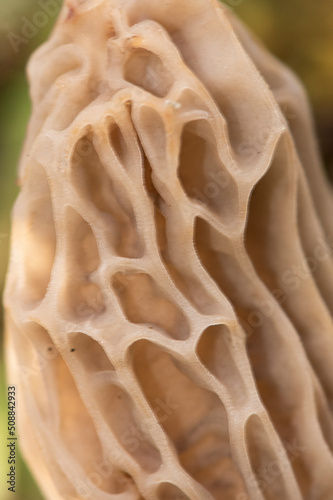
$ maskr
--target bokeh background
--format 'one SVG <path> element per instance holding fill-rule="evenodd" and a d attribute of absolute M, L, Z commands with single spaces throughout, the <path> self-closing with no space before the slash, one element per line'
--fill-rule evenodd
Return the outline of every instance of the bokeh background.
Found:
<path fill-rule="evenodd" d="M 260 37 L 271 51 L 295 70 L 307 88 L 313 108 L 315 121 L 325 166 L 329 176 L 333 179 L 333 6 L 333 0 L 241 0 L 225 0 L 224 2 Z M 18 190 L 15 183 L 17 166 L 30 110 L 28 87 L 25 75 L 26 62 L 30 55 L 47 37 L 56 19 L 55 5 L 60 7 L 62 0 L 1 0 L 0 5 L 0 212 L 0 294 L 3 289 L 8 258 L 10 230 L 10 211 Z M 6 384 L 3 359 L 3 313 L 0 307 L 0 498 L 4 500 L 43 500 L 20 456 L 17 470 L 17 490 L 15 494 L 7 491 L 5 475 L 7 471 L 6 430 Z M 49 4 L 49 9 L 42 8 Z"/>

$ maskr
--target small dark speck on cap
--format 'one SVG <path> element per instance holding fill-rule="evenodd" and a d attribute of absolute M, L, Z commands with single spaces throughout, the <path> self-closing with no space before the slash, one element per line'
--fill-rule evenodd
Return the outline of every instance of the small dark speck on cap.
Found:
<path fill-rule="evenodd" d="M 70 352 L 74 352 L 77 350 L 74 348 L 72 348 L 71 347 Z"/>
<path fill-rule="evenodd" d="M 75 11 L 73 7 L 69 7 L 68 10 L 68 11 L 67 15 L 66 20 L 70 20 L 74 17 L 75 13 Z"/>

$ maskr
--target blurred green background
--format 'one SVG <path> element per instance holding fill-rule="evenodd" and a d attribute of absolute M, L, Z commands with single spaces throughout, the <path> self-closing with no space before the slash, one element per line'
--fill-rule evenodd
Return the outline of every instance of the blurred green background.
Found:
<path fill-rule="evenodd" d="M 333 0 L 322 0 L 318 2 L 314 0 L 225 0 L 226 4 L 240 16 L 264 42 L 271 51 L 295 70 L 305 84 L 312 103 L 318 135 L 325 165 L 330 175 L 333 169 Z M 48 1 L 55 5 L 60 4 L 62 0 L 0 0 L 0 62 L 1 66 L 0 79 L 0 291 L 2 292 L 7 264 L 10 226 L 10 210 L 18 191 L 15 183 L 17 166 L 30 110 L 28 87 L 25 77 L 25 66 L 31 52 L 45 40 L 55 20 L 56 14 L 45 14 L 43 7 Z M 18 466 L 17 490 L 15 494 L 8 492 L 5 477 L 7 471 L 6 432 L 6 386 L 3 363 L 3 345 L 0 341 L 0 433 L 1 438 L 0 451 L 0 469 L 1 473 L 0 498 L 4 500 L 12 499 L 21 500 L 42 500 L 41 495 L 20 457 Z M 3 314 L 0 310 L 0 325 L 3 323 Z M 35 29 L 31 28 L 30 23 L 40 25 Z M 0 326 L 0 340 L 3 334 Z"/>

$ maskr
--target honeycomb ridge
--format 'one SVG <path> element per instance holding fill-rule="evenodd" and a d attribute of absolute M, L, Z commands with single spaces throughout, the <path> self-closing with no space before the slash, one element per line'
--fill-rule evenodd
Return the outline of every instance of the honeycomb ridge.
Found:
<path fill-rule="evenodd" d="M 66 2 L 50 40 L 33 55 L 29 67 L 33 110 L 19 172 L 22 188 L 13 211 L 12 252 L 5 297 L 9 379 L 18 385 L 20 397 L 19 427 L 22 450 L 48 500 L 331 500 L 333 496 L 333 407 L 332 254 L 333 242 L 332 195 L 321 169 L 306 97 L 297 79 L 261 47 L 227 8 L 212 0 L 173 0 L 162 3 L 155 0 L 73 0 Z"/>

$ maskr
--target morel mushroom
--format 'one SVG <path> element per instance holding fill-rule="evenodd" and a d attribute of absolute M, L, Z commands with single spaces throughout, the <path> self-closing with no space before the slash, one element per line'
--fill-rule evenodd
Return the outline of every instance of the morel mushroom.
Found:
<path fill-rule="evenodd" d="M 50 40 L 34 55 L 28 67 L 34 108 L 20 168 L 21 191 L 13 213 L 12 253 L 5 298 L 9 381 L 18 385 L 20 440 L 23 452 L 48 500 L 213 500 L 333 500 L 333 365 L 332 296 L 333 200 L 321 168 L 305 93 L 293 74 L 264 51 L 228 9 L 213 0 L 67 0 Z"/>

